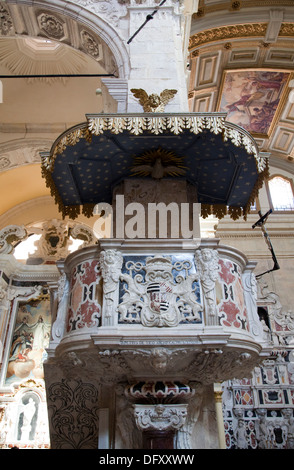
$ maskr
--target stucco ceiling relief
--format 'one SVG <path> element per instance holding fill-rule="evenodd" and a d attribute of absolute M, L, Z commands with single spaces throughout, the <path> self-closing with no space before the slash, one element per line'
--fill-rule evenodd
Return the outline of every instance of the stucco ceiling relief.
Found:
<path fill-rule="evenodd" d="M 106 73 L 115 73 L 117 68 L 115 58 L 107 43 L 105 34 L 103 40 L 96 32 L 92 31 L 90 27 L 86 27 L 86 21 L 79 22 L 78 18 L 74 18 L 63 10 L 59 11 L 56 5 L 56 11 L 47 8 L 46 2 L 44 2 L 44 8 L 36 7 L 28 7 L 20 2 L 16 4 L 4 3 L 0 2 L 0 36 L 9 37 L 19 37 L 23 35 L 27 38 L 42 38 L 68 45 L 77 50 L 85 53 L 99 63 Z M 35 44 L 35 49 L 38 49 Z M 59 73 L 66 73 L 62 71 Z"/>

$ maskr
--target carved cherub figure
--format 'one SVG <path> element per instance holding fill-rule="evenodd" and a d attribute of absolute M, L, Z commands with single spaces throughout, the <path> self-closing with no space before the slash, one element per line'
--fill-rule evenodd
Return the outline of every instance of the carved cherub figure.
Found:
<path fill-rule="evenodd" d="M 143 108 L 144 112 L 164 112 L 165 106 L 174 96 L 177 92 L 177 90 L 171 89 L 166 89 L 160 93 L 160 95 L 154 93 L 150 95 L 144 90 L 140 88 L 141 89 L 131 89 L 132 94 L 133 92 L 134 97 L 138 99 L 140 104 Z"/>

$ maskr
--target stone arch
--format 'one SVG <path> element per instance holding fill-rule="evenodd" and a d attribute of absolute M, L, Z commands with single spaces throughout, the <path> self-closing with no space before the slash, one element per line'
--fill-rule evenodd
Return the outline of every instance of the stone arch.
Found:
<path fill-rule="evenodd" d="M 91 3 L 83 0 L 11 0 L 5 1 L 0 0 L 0 37 L 3 48 L 5 40 L 17 43 L 39 39 L 43 40 L 47 39 L 63 47 L 57 49 L 56 56 L 64 49 L 72 49 L 70 68 L 66 61 L 67 69 L 74 71 L 64 72 L 75 74 L 83 73 L 84 61 L 77 59 L 77 55 L 84 56 L 86 65 L 92 61 L 93 65 L 89 65 L 88 70 L 98 70 L 90 73 L 103 73 L 110 74 L 115 73 L 115 77 L 109 77 L 101 78 L 98 83 L 99 91 L 101 81 L 103 88 L 103 97 L 96 96 L 99 104 L 98 111 L 107 107 L 112 110 L 118 108 L 118 112 L 122 112 L 126 109 L 127 97 L 127 83 L 130 67 L 128 50 L 122 37 L 123 33 L 116 26 L 118 19 L 112 18 L 110 14 L 98 13 L 89 9 L 92 5 L 82 6 Z M 27 209 L 26 214 L 22 213 L 21 218 L 31 220 L 31 209 L 34 213 L 42 211 L 38 204 L 40 198 L 50 199 L 49 193 L 44 186 L 39 167 L 40 159 L 40 151 L 49 150 L 57 135 L 64 131 L 64 123 L 80 122 L 78 111 L 70 121 L 65 112 L 57 123 L 45 114 L 43 118 L 49 120 L 44 124 L 31 114 L 31 121 L 32 125 L 29 132 L 23 132 L 26 127 L 26 115 L 16 114 L 12 115 L 12 120 L 7 120 L 4 124 L 8 139 L 0 144 L 0 176 L 4 179 L 17 177 L 19 167 L 25 171 L 31 167 L 41 190 L 33 194 L 25 193 L 29 180 L 28 178 L 22 186 L 23 192 L 23 200 L 12 201 L 9 193 L 5 199 L 9 205 L 1 209 L 1 225 L 7 225 L 6 218 L 11 216 L 15 220 L 20 205 L 24 202 L 32 204 Z M 108 3 L 117 9 L 120 16 L 128 11 L 115 0 L 106 1 L 102 0 L 96 6 Z M 9 90 L 7 85 L 3 93 L 3 111 L 8 102 Z M 49 218 L 54 215 L 52 206 L 48 203 L 46 207 Z M 11 70 L 11 74 L 22 75 L 26 73 L 19 72 Z M 95 88 L 93 88 L 93 103 L 95 98 Z M 64 103 L 69 95 L 64 93 Z M 3 86 L 9 81 L 4 78 Z M 51 72 L 46 68 L 47 74 L 59 72 Z M 86 113 L 92 110 L 82 108 Z M 82 121 L 85 113 L 80 113 Z M 54 110 L 52 105 L 51 109 L 53 117 Z M 13 126 L 17 119 L 17 127 Z M 47 123 L 55 123 L 48 127 Z M 42 80 L 38 79 L 36 85 Z M 40 62 L 44 59 L 42 55 Z M 83 96 L 87 97 L 85 92 Z"/>
<path fill-rule="evenodd" d="M 114 73 L 118 79 L 128 79 L 130 67 L 128 53 L 124 42 L 118 33 L 116 25 L 119 16 L 123 11 L 117 12 L 117 16 L 107 13 L 97 14 L 80 5 L 62 0 L 56 1 L 40 0 L 36 2 L 23 0 L 0 2 L 0 37 L 27 37 L 48 39 L 68 45 L 83 52 L 98 61 L 110 75 Z"/>

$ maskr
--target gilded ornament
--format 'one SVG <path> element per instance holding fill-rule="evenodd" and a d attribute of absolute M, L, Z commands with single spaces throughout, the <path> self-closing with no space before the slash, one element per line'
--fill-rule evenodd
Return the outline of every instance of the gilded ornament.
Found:
<path fill-rule="evenodd" d="M 224 40 L 232 38 L 249 37 L 257 37 L 264 36 L 266 32 L 267 27 L 267 23 L 258 23 L 254 24 L 231 25 L 215 28 L 197 33 L 190 37 L 189 50 L 191 50 L 203 44 L 211 42 Z"/>
<path fill-rule="evenodd" d="M 182 166 L 183 157 L 178 157 L 172 152 L 165 150 L 161 148 L 156 149 L 158 150 L 153 150 L 145 152 L 141 156 L 135 157 L 134 162 L 134 166 L 130 169 L 134 176 L 150 176 L 155 179 L 161 179 L 165 176 L 181 176 L 185 175 L 186 171 L 186 167 Z"/>
<path fill-rule="evenodd" d="M 143 108 L 144 112 L 164 112 L 165 107 L 173 98 L 177 92 L 177 90 L 170 89 L 166 89 L 160 93 L 160 95 L 154 93 L 149 95 L 148 95 L 146 91 L 142 89 L 134 89 L 135 88 L 131 89 L 132 94 L 133 92 L 134 97 L 138 99 L 140 104 Z"/>
<path fill-rule="evenodd" d="M 258 178 L 245 207 L 231 207 L 229 213 L 232 218 L 236 219 L 242 215 L 245 219 L 250 211 L 250 207 L 256 198 L 264 180 L 268 174 L 268 161 L 263 155 L 259 153 L 255 141 L 247 131 L 227 121 L 225 113 L 186 113 L 150 115 L 142 113 L 131 115 L 87 115 L 87 123 L 83 123 L 80 127 L 76 126 L 65 133 L 55 142 L 50 154 L 41 152 L 42 164 L 42 174 L 46 181 L 46 186 L 49 187 L 63 217 L 68 216 L 73 219 L 79 215 L 81 210 L 80 205 L 65 206 L 54 182 L 52 175 L 57 155 L 62 154 L 68 146 L 74 146 L 81 138 L 91 142 L 92 136 L 103 135 L 105 131 L 115 135 L 125 132 L 135 136 L 141 135 L 147 132 L 157 136 L 168 130 L 173 135 L 178 135 L 188 131 L 193 134 L 197 135 L 207 130 L 216 135 L 221 134 L 224 141 L 232 142 L 235 146 L 245 148 L 248 154 L 253 154 L 258 174 Z M 207 204 L 201 203 L 201 216 L 204 218 L 213 213 L 221 218 L 228 213 L 227 206 L 218 204 Z M 150 162 L 153 169 L 146 167 L 147 174 L 153 174 L 157 180 L 161 178 L 159 170 L 165 175 L 167 170 L 163 168 L 166 164 L 165 160 L 158 161 L 154 169 L 155 159 Z M 82 213 L 90 218 L 95 204 L 83 204 Z M 175 171 L 171 172 L 169 176 L 179 176 L 184 174 L 183 169 L 177 161 Z M 131 169 L 134 173 L 140 169 L 135 166 Z"/>

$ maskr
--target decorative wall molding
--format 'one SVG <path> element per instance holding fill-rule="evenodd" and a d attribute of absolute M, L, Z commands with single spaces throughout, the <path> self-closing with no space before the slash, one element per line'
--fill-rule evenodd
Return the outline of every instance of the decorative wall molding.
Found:
<path fill-rule="evenodd" d="M 29 83 L 36 81 L 42 81 L 49 84 L 59 81 L 65 84 L 69 81 L 64 77 L 46 77 L 46 75 L 58 75 L 77 74 L 82 73 L 86 66 L 88 61 L 81 52 L 60 43 L 55 43 L 56 47 L 51 49 L 32 47 L 31 46 L 35 41 L 24 38 L 7 39 L 3 38 L 0 44 L 0 63 L 9 69 L 11 74 L 20 75 L 27 75 L 29 70 L 29 75 L 44 75 L 44 78 L 28 78 L 25 80 Z"/>
<path fill-rule="evenodd" d="M 14 249 L 13 242 L 14 242 L 26 239 L 28 235 L 27 231 L 24 226 L 10 225 L 1 230 L 0 233 L 0 254 L 8 254 L 13 253 Z"/>
<path fill-rule="evenodd" d="M 82 6 L 96 14 L 102 17 L 114 26 L 116 27 L 119 25 L 120 19 L 126 16 L 128 11 L 127 7 L 131 0 L 126 0 L 117 2 L 116 0 L 102 0 L 98 2 L 91 0 L 75 0 L 75 3 Z"/>
<path fill-rule="evenodd" d="M 47 12 L 43 12 L 38 14 L 37 18 L 38 24 L 42 32 L 43 32 L 49 37 L 53 39 L 60 40 L 64 39 L 67 35 L 66 26 L 65 22 L 63 21 L 55 15 L 46 13 Z"/>
<path fill-rule="evenodd" d="M 36 251 L 29 255 L 29 259 L 40 259 L 41 262 L 55 261 L 66 258 L 69 254 L 72 243 L 72 239 L 84 241 L 79 248 L 95 244 L 96 239 L 91 229 L 85 225 L 56 219 L 52 219 L 47 221 L 28 225 L 27 230 L 32 234 L 39 234 L 41 235 L 40 239 L 35 242 Z"/>

